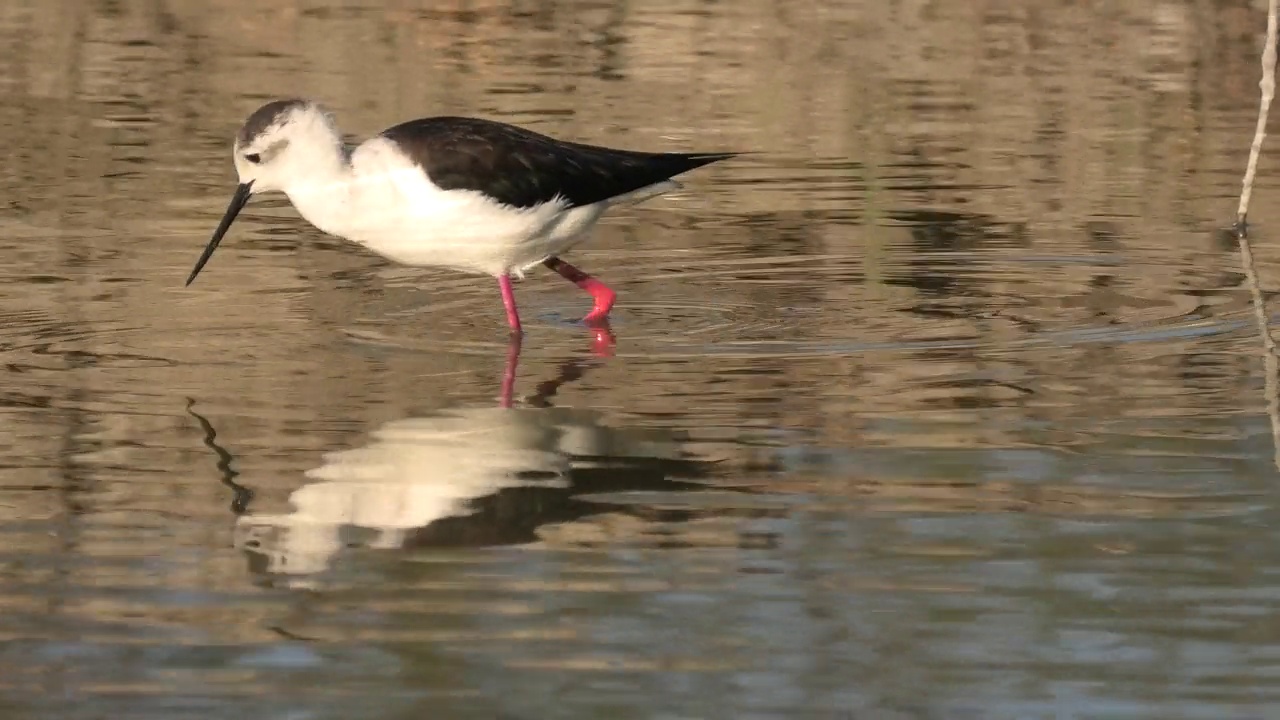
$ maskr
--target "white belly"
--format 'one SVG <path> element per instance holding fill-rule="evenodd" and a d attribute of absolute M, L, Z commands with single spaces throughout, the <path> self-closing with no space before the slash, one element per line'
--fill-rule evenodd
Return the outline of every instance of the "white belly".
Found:
<path fill-rule="evenodd" d="M 391 209 L 377 201 L 368 204 L 379 208 L 364 216 L 370 220 L 348 230 L 347 237 L 396 262 L 414 266 L 431 266 L 498 275 L 510 272 L 520 272 L 552 255 L 566 251 L 583 238 L 605 210 L 604 204 L 569 209 L 558 203 L 522 210 L 499 205 L 476 193 L 469 192 L 446 201 L 424 200 L 403 202 Z"/>

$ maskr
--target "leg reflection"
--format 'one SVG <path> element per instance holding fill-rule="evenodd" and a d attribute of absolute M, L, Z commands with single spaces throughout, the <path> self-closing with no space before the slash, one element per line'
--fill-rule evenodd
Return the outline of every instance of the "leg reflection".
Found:
<path fill-rule="evenodd" d="M 586 359 L 580 357 L 571 359 L 561 364 L 556 377 L 538 384 L 534 395 L 527 400 L 528 404 L 534 407 L 549 407 L 551 398 L 565 385 L 581 378 L 589 367 Z M 513 335 L 509 345 L 502 380 L 500 399 L 500 406 L 504 408 L 513 408 L 515 396 L 514 389 L 522 343 L 521 337 Z M 607 321 L 591 324 L 591 354 L 597 357 L 604 358 L 613 356 L 616 339 Z"/>
<path fill-rule="evenodd" d="M 537 385 L 534 395 L 527 400 L 528 404 L 533 407 L 544 408 L 551 407 L 551 400 L 562 387 L 581 378 L 587 370 L 586 362 L 580 358 L 575 358 L 562 363 L 558 369 L 556 377 L 542 382 Z"/>
<path fill-rule="evenodd" d="M 512 408 L 512 400 L 517 369 L 522 342 L 522 336 L 513 333 L 509 343 L 501 387 L 500 406 L 504 408 Z"/>

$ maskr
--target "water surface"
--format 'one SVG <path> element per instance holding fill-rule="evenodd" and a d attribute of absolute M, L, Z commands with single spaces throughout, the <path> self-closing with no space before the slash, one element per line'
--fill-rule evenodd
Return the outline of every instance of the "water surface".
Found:
<path fill-rule="evenodd" d="M 1265 718 L 1280 709 L 1280 559 L 1274 458 L 1257 334 L 1234 242 L 1224 241 L 1254 120 L 1261 11 L 1246 2 L 1070 3 L 697 2 L 46 2 L 11 0 L 0 6 L 0 128 L 7 158 L 0 170 L 0 409 L 0 704 L 7 718 L 476 717 L 513 718 Z M 244 116 L 269 97 L 300 94 L 325 101 L 355 138 L 416 115 L 464 113 L 504 119 L 570 139 L 640 148 L 759 151 L 691 174 L 683 192 L 614 214 L 571 259 L 620 291 L 612 354 L 575 323 L 589 299 L 548 272 L 517 285 L 527 322 L 510 410 L 498 402 L 510 349 L 493 280 L 396 266 L 305 225 L 281 197 L 255 199 L 196 285 L 181 286 L 235 185 L 228 143 Z M 1280 186 L 1265 152 L 1252 217 L 1263 284 L 1280 276 L 1280 256 L 1268 241 Z"/>

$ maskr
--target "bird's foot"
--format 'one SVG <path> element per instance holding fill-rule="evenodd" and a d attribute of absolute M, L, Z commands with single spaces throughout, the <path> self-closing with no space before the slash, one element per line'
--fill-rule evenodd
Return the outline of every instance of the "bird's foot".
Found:
<path fill-rule="evenodd" d="M 616 300 L 616 292 L 595 278 L 587 278 L 577 283 L 579 287 L 593 296 L 593 309 L 583 318 L 583 322 L 589 325 L 606 322 L 609 314 Z"/>

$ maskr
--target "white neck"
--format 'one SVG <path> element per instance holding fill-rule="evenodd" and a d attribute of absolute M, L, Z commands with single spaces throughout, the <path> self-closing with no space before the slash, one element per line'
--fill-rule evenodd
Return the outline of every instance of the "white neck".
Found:
<path fill-rule="evenodd" d="M 340 234 L 346 221 L 350 216 L 351 189 L 349 160 L 340 140 L 335 137 L 333 143 L 314 143 L 307 146 L 305 152 L 290 160 L 289 177 L 297 179 L 288 183 L 282 188 L 300 214 L 309 222 L 326 233 Z"/>

